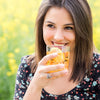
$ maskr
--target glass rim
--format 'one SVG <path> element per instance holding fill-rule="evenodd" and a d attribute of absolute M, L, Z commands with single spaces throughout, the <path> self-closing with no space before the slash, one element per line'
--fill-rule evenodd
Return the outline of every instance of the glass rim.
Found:
<path fill-rule="evenodd" d="M 48 48 L 54 48 L 52 47 L 58 48 L 64 52 L 69 51 L 70 51 L 70 46 L 59 46 L 61 45 L 57 46 L 51 45 L 46 45 L 46 53 L 48 50 Z"/>

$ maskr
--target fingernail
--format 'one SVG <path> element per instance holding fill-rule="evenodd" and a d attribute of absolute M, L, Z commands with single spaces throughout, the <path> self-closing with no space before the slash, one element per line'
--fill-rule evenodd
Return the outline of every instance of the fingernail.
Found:
<path fill-rule="evenodd" d="M 66 66 L 64 64 L 60 64 L 60 67 L 63 68 Z"/>
<path fill-rule="evenodd" d="M 67 73 L 68 71 L 69 70 L 64 70 L 64 73 Z"/>
<path fill-rule="evenodd" d="M 57 53 L 53 53 L 53 56 L 57 56 Z"/>

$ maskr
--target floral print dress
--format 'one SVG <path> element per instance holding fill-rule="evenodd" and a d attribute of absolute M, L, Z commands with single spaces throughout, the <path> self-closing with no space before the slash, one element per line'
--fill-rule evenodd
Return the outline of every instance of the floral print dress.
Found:
<path fill-rule="evenodd" d="M 95 53 L 93 55 L 93 62 L 90 74 L 87 78 L 87 75 L 85 75 L 82 81 L 74 88 L 70 91 L 64 94 L 60 95 L 54 95 L 47 92 L 43 89 L 42 88 L 41 96 L 41 100 L 100 100 L 100 55 Z M 26 56 L 22 58 L 21 63 L 18 70 L 16 80 L 15 91 L 14 100 L 23 100 L 23 97 L 30 83 L 30 82 L 34 76 L 34 75 L 35 74 L 31 73 L 30 64 L 27 64 L 26 61 L 28 56 Z"/>

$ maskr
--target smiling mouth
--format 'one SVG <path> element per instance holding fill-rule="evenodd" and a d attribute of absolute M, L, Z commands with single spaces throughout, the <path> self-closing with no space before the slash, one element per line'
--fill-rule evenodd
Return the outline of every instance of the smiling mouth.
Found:
<path fill-rule="evenodd" d="M 69 45 L 69 42 L 64 43 L 60 43 L 54 42 L 52 40 L 52 44 L 55 46 L 65 46 Z"/>

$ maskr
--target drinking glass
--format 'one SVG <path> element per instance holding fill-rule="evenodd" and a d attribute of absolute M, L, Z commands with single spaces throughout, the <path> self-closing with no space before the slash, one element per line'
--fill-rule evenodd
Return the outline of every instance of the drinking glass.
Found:
<path fill-rule="evenodd" d="M 57 53 L 57 56 L 47 62 L 46 65 L 53 65 L 60 64 L 64 64 L 65 67 L 63 69 L 59 69 L 51 71 L 48 73 L 56 72 L 66 69 L 68 69 L 69 63 L 70 51 L 70 47 L 68 46 L 57 46 L 51 45 L 47 45 L 46 48 L 46 54 L 49 55 L 47 54 Z"/>

